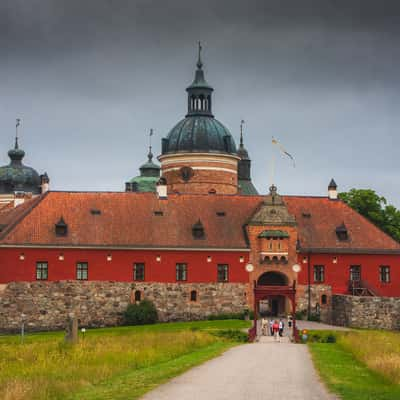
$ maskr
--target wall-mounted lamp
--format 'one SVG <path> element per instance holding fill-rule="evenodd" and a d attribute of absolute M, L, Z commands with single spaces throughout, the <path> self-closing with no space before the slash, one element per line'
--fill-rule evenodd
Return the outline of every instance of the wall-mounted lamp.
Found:
<path fill-rule="evenodd" d="M 212 257 L 211 256 L 207 256 L 207 262 L 211 262 L 212 261 Z"/>
<path fill-rule="evenodd" d="M 337 264 L 338 260 L 336 256 L 332 258 L 334 259 L 331 261 L 335 264 Z"/>
<path fill-rule="evenodd" d="M 113 255 L 109 254 L 107 256 L 107 261 L 112 261 L 112 256 Z"/>
<path fill-rule="evenodd" d="M 303 259 L 302 263 L 303 261 L 303 264 L 306 264 L 308 260 L 306 256 L 304 256 Z"/>
<path fill-rule="evenodd" d="M 161 256 L 159 255 L 156 256 L 156 261 L 159 262 L 161 262 Z"/>
<path fill-rule="evenodd" d="M 19 255 L 19 259 L 21 260 L 25 260 L 25 256 L 24 253 L 22 253 Z"/>
<path fill-rule="evenodd" d="M 244 262 L 244 256 L 240 256 L 239 258 L 239 262 L 242 263 Z"/>
<path fill-rule="evenodd" d="M 62 261 L 64 260 L 64 256 L 63 253 L 60 253 L 58 258 L 61 262 Z"/>

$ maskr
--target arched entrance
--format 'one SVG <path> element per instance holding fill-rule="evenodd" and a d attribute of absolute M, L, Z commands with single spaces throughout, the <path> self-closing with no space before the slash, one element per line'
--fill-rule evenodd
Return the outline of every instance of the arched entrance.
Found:
<path fill-rule="evenodd" d="M 254 323 L 249 332 L 250 340 L 254 340 L 257 334 L 257 322 L 262 312 L 267 311 L 266 315 L 276 316 L 285 315 L 286 312 L 290 312 L 293 318 L 293 331 L 296 338 L 297 333 L 295 321 L 296 305 L 295 297 L 296 291 L 296 281 L 292 282 L 294 284 L 289 286 L 289 281 L 286 275 L 278 271 L 269 271 L 262 274 L 257 281 L 254 281 Z"/>
<path fill-rule="evenodd" d="M 288 285 L 288 279 L 286 275 L 280 272 L 274 271 L 269 271 L 264 273 L 258 278 L 257 285 L 272 286 L 284 286 Z"/>

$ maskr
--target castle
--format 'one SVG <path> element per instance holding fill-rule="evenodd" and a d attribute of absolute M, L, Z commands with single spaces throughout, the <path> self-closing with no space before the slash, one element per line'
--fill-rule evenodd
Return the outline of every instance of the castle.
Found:
<path fill-rule="evenodd" d="M 117 324 L 127 303 L 148 298 L 156 304 L 162 321 L 206 318 L 209 314 L 234 313 L 249 309 L 280 315 L 302 311 L 329 319 L 334 294 L 400 297 L 400 245 L 339 199 L 335 181 L 331 179 L 326 197 L 281 195 L 273 184 L 267 195 L 259 195 L 251 180 L 251 160 L 244 146 L 242 131 L 238 149 L 230 132 L 212 113 L 213 89 L 206 81 L 200 51 L 194 80 L 187 90 L 187 114 L 163 139 L 159 166 L 154 162 L 151 146 L 147 162 L 140 167 L 140 175 L 125 183 L 125 192 L 68 192 L 49 190 L 49 178 L 22 164 L 23 153 L 17 142 L 10 152 L 11 165 L 0 168 L 0 192 L 3 202 L 0 206 L 0 330 L 15 330 L 23 322 L 33 329 L 51 329 L 62 327 L 68 313 L 77 313 L 83 326 L 102 326 Z"/>

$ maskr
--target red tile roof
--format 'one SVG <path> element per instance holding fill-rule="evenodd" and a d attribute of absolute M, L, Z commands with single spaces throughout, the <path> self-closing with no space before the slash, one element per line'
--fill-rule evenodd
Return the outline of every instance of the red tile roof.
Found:
<path fill-rule="evenodd" d="M 45 195 L 28 201 L 4 215 L 0 211 L 0 223 L 9 225 L 0 234 L 0 244 L 19 244 L 57 246 L 108 246 L 186 248 L 209 248 L 242 249 L 248 247 L 243 227 L 262 201 L 263 196 L 203 195 L 186 195 L 172 194 L 165 200 L 159 200 L 154 193 L 66 192 L 49 192 Z M 283 196 L 290 213 L 295 215 L 299 231 L 300 244 L 303 249 L 371 252 L 390 251 L 400 251 L 400 245 L 342 202 L 319 197 Z M 55 226 L 61 216 L 68 225 L 68 236 L 58 238 L 55 234 Z M 192 226 L 200 219 L 205 229 L 205 239 L 194 239 L 192 235 Z M 350 235 L 348 241 L 339 241 L 336 236 L 335 229 L 344 222 Z M 101 215 L 94 214 L 91 210 L 99 210 Z M 218 216 L 216 212 L 225 212 L 225 216 Z M 155 215 L 156 211 L 163 212 L 162 216 Z"/>
<path fill-rule="evenodd" d="M 246 248 L 247 246 L 243 232 L 243 226 L 250 214 L 261 201 L 261 197 L 252 197 L 245 202 L 246 196 L 190 195 L 169 195 L 167 200 L 160 200 L 154 193 L 120 193 L 98 192 L 91 193 L 69 192 L 48 192 L 38 206 L 3 239 L 0 243 L 13 244 L 77 245 L 152 247 Z M 205 239 L 194 239 L 192 235 L 192 226 L 200 219 L 205 227 Z M 68 227 L 68 236 L 58 238 L 55 233 L 55 225 L 59 220 L 62 216 Z M 91 210 L 99 210 L 101 215 L 93 215 Z M 155 211 L 161 211 L 163 216 L 154 215 Z M 217 216 L 217 212 L 225 212 L 225 216 Z"/>
<path fill-rule="evenodd" d="M 298 227 L 301 248 L 317 251 L 335 250 L 345 252 L 351 252 L 355 250 L 362 252 L 378 252 L 381 250 L 389 250 L 400 251 L 400 244 L 384 233 L 374 225 L 343 202 L 339 200 L 330 200 L 325 197 L 317 197 L 285 196 L 285 201 L 288 208 L 289 212 L 295 215 Z M 344 241 L 338 240 L 335 229 L 344 223 L 348 231 L 348 240 Z"/>

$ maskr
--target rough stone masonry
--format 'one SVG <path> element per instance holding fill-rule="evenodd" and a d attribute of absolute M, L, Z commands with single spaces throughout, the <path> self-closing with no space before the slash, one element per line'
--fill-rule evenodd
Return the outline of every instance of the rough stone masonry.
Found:
<path fill-rule="evenodd" d="M 247 285 L 240 283 L 178 283 L 139 283 L 104 281 L 89 281 L 85 282 L 67 281 L 58 281 L 54 282 L 13 282 L 0 286 L 0 331 L 7 332 L 17 332 L 24 321 L 27 331 L 64 329 L 68 318 L 75 315 L 78 317 L 80 326 L 93 327 L 115 326 L 122 322 L 122 314 L 130 302 L 135 299 L 135 294 L 139 290 L 141 299 L 147 299 L 153 301 L 158 311 L 160 321 L 192 320 L 203 319 L 210 315 L 225 313 L 238 313 L 247 308 Z M 191 291 L 196 291 L 196 301 L 191 300 Z"/>

